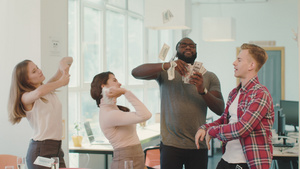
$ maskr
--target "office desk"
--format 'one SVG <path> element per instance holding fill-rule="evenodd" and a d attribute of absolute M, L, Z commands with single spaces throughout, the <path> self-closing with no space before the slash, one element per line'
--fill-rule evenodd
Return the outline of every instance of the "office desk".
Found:
<path fill-rule="evenodd" d="M 296 143 L 298 139 L 298 132 L 296 136 L 294 134 L 296 133 L 290 133 L 289 137 L 290 136 L 292 135 L 295 136 L 287 140 L 288 143 L 294 143 L 294 147 L 273 147 L 273 158 L 272 167 L 274 164 L 274 167 L 272 168 L 279 169 L 286 169 L 290 168 L 293 169 L 297 168 L 298 169 L 298 165 L 299 149 L 299 145 L 300 144 Z M 282 139 L 278 141 L 275 142 L 278 143 L 282 143 Z M 273 142 L 274 144 L 274 141 Z"/>
<path fill-rule="evenodd" d="M 298 169 L 298 168 L 299 146 L 296 146 L 291 148 L 283 147 L 274 147 L 273 156 L 273 164 L 275 169 Z"/>
<path fill-rule="evenodd" d="M 101 145 L 84 145 L 81 147 L 70 147 L 69 150 L 70 153 L 74 153 L 89 154 L 104 154 L 105 156 L 105 168 L 108 169 L 108 155 L 113 155 L 113 147 L 109 144 L 105 145 L 105 144 Z"/>
<path fill-rule="evenodd" d="M 107 169 L 109 168 L 108 163 L 108 155 L 113 155 L 113 147 L 109 144 L 96 145 L 84 144 L 86 145 L 82 145 L 82 147 L 69 147 L 69 152 L 72 153 L 76 153 L 95 154 L 104 154 L 105 156 L 105 168 Z M 155 124 L 147 126 L 143 128 L 138 125 L 137 126 L 137 133 L 139 137 L 141 144 L 143 144 L 158 138 L 160 137 L 160 125 L 159 123 L 155 123 Z"/>

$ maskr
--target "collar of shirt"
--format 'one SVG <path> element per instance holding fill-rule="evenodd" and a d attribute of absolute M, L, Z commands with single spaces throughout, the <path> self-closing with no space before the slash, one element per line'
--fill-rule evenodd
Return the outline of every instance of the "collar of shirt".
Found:
<path fill-rule="evenodd" d="M 241 83 L 237 86 L 236 91 L 237 92 L 240 90 L 241 93 L 245 93 L 246 92 L 250 89 L 255 85 L 258 83 L 259 83 L 258 77 L 257 75 L 255 76 L 249 80 L 246 84 L 247 85 L 242 86 Z"/>

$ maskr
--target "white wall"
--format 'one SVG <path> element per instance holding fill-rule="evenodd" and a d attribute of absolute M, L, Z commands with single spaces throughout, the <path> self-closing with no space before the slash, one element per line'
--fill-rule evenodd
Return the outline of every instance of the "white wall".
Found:
<path fill-rule="evenodd" d="M 0 131 L 1 135 L 0 144 L 0 154 L 12 154 L 20 156 L 25 156 L 30 138 L 32 134 L 31 129 L 26 119 L 24 119 L 17 125 L 12 126 L 8 121 L 7 110 L 7 104 L 10 86 L 12 70 L 17 63 L 25 59 L 33 60 L 36 64 L 40 66 L 41 59 L 40 54 L 40 11 L 40 1 L 38 0 L 23 1 L 11 0 L 0 0 L 0 9 L 1 13 L 0 18 L 1 29 L 0 34 L 0 42 L 1 46 L 0 55 L 1 60 L 0 64 L 1 76 L 1 80 L 2 80 L 0 89 L 1 93 L 0 102 Z"/>
<path fill-rule="evenodd" d="M 20 156 L 26 156 L 29 141 L 32 135 L 32 131 L 26 119 L 22 119 L 21 123 L 13 126 L 8 122 L 7 109 L 7 103 L 10 85 L 12 70 L 16 64 L 25 59 L 30 59 L 41 68 L 46 78 L 46 82 L 56 71 L 58 67 L 58 63 L 62 56 L 67 56 L 67 42 L 68 0 L 28 0 L 24 1 L 14 0 L 0 0 L 0 9 L 1 13 L 0 18 L 0 54 L 1 60 L 0 65 L 2 84 L 1 82 L 0 112 L 0 131 L 1 135 L 0 144 L 0 154 L 12 154 Z M 64 87 L 58 90 L 60 91 L 58 95 L 63 106 L 63 119 L 65 120 L 67 128 L 67 107 L 68 103 L 67 98 L 67 87 Z M 65 160 L 68 165 L 68 142 L 63 139 L 63 144 L 66 157 Z M 59 50 L 52 48 L 51 40 L 59 40 L 60 44 Z"/>
<path fill-rule="evenodd" d="M 251 41 L 276 41 L 276 46 L 281 46 L 285 47 L 285 99 L 290 100 L 299 100 L 299 69 L 298 64 L 299 60 L 298 55 L 297 42 L 291 38 L 293 37 L 292 29 L 297 30 L 298 28 L 298 0 L 270 0 L 264 3 L 237 3 L 215 4 L 194 4 L 192 12 L 192 31 L 189 36 L 197 43 L 198 56 L 197 60 L 202 61 L 207 69 L 216 73 L 220 80 L 223 96 L 226 102 L 229 93 L 236 85 L 236 80 L 233 74 L 233 66 L 232 64 L 236 56 L 236 47 L 239 47 L 243 43 Z M 202 17 L 231 17 L 235 18 L 236 24 L 236 40 L 232 42 L 204 42 L 202 39 Z"/>
<path fill-rule="evenodd" d="M 58 64 L 62 57 L 68 56 L 68 0 L 41 0 L 41 9 L 40 13 L 41 17 L 41 21 L 40 25 L 41 29 L 41 64 L 45 76 L 47 81 L 57 70 Z M 68 90 L 67 85 L 57 90 L 57 94 L 62 104 L 63 119 L 65 124 L 64 128 L 62 144 L 65 156 L 64 159 L 68 167 L 69 162 L 68 143 L 68 100 Z M 53 42 L 57 42 L 59 46 L 53 47 Z"/>

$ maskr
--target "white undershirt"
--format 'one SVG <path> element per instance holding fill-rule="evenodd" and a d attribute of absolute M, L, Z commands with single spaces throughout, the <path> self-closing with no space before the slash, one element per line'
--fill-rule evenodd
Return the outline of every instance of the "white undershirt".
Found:
<path fill-rule="evenodd" d="M 226 162 L 231 163 L 246 163 L 246 161 L 241 144 L 239 139 L 235 139 L 228 142 L 227 143 L 225 152 L 222 157 Z M 240 92 L 239 91 L 236 97 L 232 103 L 229 108 L 229 115 L 231 116 L 229 120 L 229 123 L 234 123 L 238 121 L 237 112 L 238 102 L 240 94 Z"/>

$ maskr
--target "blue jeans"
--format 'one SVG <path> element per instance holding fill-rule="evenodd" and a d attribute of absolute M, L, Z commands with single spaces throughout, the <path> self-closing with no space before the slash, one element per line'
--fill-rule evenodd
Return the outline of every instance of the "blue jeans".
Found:
<path fill-rule="evenodd" d="M 184 164 L 185 168 L 186 169 L 207 169 L 208 157 L 208 150 L 206 149 L 182 149 L 170 146 L 163 145 L 161 141 L 160 150 L 161 154 L 160 158 L 161 164 L 161 169 L 182 169 Z"/>

